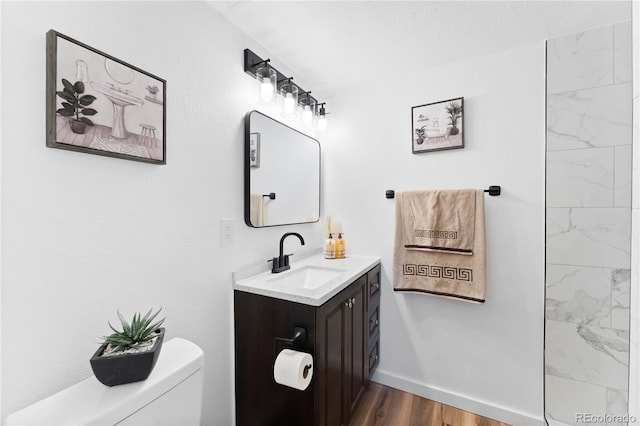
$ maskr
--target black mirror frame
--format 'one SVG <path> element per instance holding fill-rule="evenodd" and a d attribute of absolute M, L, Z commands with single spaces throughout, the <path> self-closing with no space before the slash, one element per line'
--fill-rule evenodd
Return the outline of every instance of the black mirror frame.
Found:
<path fill-rule="evenodd" d="M 246 225 L 252 228 L 266 228 L 279 226 L 315 223 L 319 222 L 321 209 L 322 161 L 322 151 L 320 142 L 316 139 L 293 128 L 257 110 L 251 110 L 245 116 L 244 149 L 244 154 L 243 158 L 244 164 L 244 220 Z M 318 219 L 314 221 L 310 221 L 287 223 L 259 226 L 255 226 L 251 223 L 250 210 L 251 203 L 250 160 L 250 118 L 252 113 L 256 113 L 275 121 L 283 126 L 288 128 L 314 141 L 318 144 L 318 168 L 319 172 L 318 203 Z"/>

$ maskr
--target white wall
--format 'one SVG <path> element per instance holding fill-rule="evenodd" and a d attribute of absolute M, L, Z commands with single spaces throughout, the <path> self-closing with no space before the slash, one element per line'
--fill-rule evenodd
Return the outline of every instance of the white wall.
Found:
<path fill-rule="evenodd" d="M 513 424 L 532 424 L 542 420 L 544 280 L 544 208 L 545 50 L 542 42 L 429 70 L 399 70 L 396 79 L 383 79 L 379 85 L 346 91 L 335 101 L 326 146 L 327 211 L 342 217 L 348 249 L 351 253 L 381 255 L 383 270 L 383 288 L 381 304 L 381 363 L 376 377 L 377 381 Z M 486 188 L 490 185 L 502 185 L 502 196 L 485 198 L 488 266 L 486 304 L 478 305 L 421 294 L 395 293 L 391 290 L 394 202 L 385 198 L 385 190 L 469 188 Z M 464 96 L 465 148 L 414 155 L 411 151 L 411 106 Z"/>
<path fill-rule="evenodd" d="M 246 112 L 255 108 L 255 82 L 243 72 L 243 49 L 249 47 L 266 56 L 264 51 L 205 4 L 197 2 L 2 2 L 2 144 L 1 148 L 2 198 L 2 406 L 1 419 L 10 413 L 91 375 L 88 359 L 97 348 L 98 336 L 108 333 L 107 320 L 117 323 L 116 308 L 126 314 L 161 306 L 166 317 L 167 339 L 178 336 L 190 339 L 205 349 L 205 399 L 203 417 L 204 424 L 227 425 L 232 423 L 233 395 L 231 271 L 277 254 L 279 237 L 286 231 L 299 231 L 307 241 L 307 248 L 321 246 L 320 224 L 252 230 L 243 224 L 243 120 Z M 161 166 L 45 148 L 45 33 L 52 28 L 167 80 L 167 166 Z M 220 245 L 220 218 L 234 219 L 235 245 L 223 249 Z M 299 252 L 297 241 L 286 248 Z"/>

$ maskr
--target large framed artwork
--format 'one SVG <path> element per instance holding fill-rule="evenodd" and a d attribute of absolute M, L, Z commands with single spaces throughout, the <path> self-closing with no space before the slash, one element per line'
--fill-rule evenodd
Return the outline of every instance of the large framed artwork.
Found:
<path fill-rule="evenodd" d="M 463 111 L 463 97 L 412 107 L 412 151 L 414 154 L 419 153 L 440 150 L 464 148 Z"/>
<path fill-rule="evenodd" d="M 46 146 L 56 148 L 157 164 L 166 164 L 166 81 L 156 76 L 53 30 L 49 30 L 46 37 L 47 56 L 46 112 L 47 116 Z"/>

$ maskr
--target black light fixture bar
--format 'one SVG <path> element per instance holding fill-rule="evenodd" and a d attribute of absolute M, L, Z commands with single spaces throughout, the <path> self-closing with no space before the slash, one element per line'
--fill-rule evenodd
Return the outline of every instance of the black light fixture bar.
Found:
<path fill-rule="evenodd" d="M 318 100 L 314 97 L 310 95 L 310 91 L 305 90 L 292 81 L 294 77 L 290 77 L 283 74 L 270 64 L 270 59 L 263 59 L 249 49 L 247 47 L 244 51 L 244 71 L 256 79 L 256 70 L 262 66 L 270 68 L 276 71 L 277 77 L 277 86 L 276 90 L 279 91 L 282 85 L 286 83 L 292 84 L 293 86 L 297 87 L 299 95 L 300 96 L 304 94 L 306 98 L 314 100 L 316 104 L 319 104 Z"/>

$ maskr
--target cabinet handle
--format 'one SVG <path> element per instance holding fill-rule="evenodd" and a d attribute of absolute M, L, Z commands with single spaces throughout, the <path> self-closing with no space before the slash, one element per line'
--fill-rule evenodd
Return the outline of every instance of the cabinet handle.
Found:
<path fill-rule="evenodd" d="M 346 302 L 345 301 L 345 306 L 351 309 L 353 306 L 353 301 L 354 300 L 350 299 Z"/>
<path fill-rule="evenodd" d="M 357 299 L 353 298 L 349 301 L 351 301 L 351 307 L 356 304 L 356 300 Z"/>
<path fill-rule="evenodd" d="M 373 284 L 372 283 L 372 287 L 375 289 L 379 289 L 380 285 L 380 283 L 378 282 Z"/>
<path fill-rule="evenodd" d="M 377 326 L 379 324 L 379 320 L 377 319 L 373 319 L 375 320 L 371 320 L 370 322 L 373 326 Z"/>

